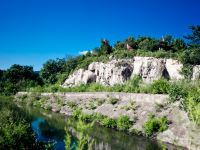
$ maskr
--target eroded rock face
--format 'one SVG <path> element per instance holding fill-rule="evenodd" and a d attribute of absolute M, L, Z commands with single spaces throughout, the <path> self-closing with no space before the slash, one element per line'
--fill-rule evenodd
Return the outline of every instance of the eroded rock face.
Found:
<path fill-rule="evenodd" d="M 126 80 L 130 79 L 133 69 L 133 63 L 134 61 L 130 59 L 131 60 L 113 60 L 105 64 L 106 63 L 98 62 L 93 62 L 93 63 L 89 65 L 88 70 L 95 73 L 96 77 L 96 82 L 104 85 L 108 85 L 121 84 L 125 82 Z"/>
<path fill-rule="evenodd" d="M 161 78 L 161 77 L 172 80 L 179 80 L 184 78 L 184 76 L 180 73 L 183 66 L 179 61 L 171 59 L 165 59 L 150 57 L 135 57 L 132 59 L 126 59 L 112 60 L 107 63 L 99 62 L 94 62 L 89 65 L 88 70 L 78 69 L 80 70 L 76 71 L 71 75 L 69 77 L 62 86 L 65 87 L 70 87 L 75 86 L 82 83 L 83 84 L 92 83 L 90 82 L 95 82 L 99 83 L 103 85 L 109 85 L 122 84 L 124 83 L 131 78 L 132 78 L 136 75 L 141 76 L 144 82 L 152 82 L 153 80 L 157 80 Z M 200 78 L 200 65 L 198 66 L 194 66 L 193 71 L 193 75 L 192 79 L 195 80 Z"/>
<path fill-rule="evenodd" d="M 166 66 L 165 64 L 166 68 L 166 69 L 169 75 L 170 79 L 175 80 L 179 80 L 184 78 L 184 76 L 180 73 L 183 66 L 184 65 L 179 62 L 179 61 L 171 59 L 166 59 Z"/>
<path fill-rule="evenodd" d="M 159 59 L 151 57 L 134 57 L 134 69 L 132 75 L 132 77 L 136 75 L 137 75 L 141 76 L 144 81 L 149 82 L 150 82 L 157 79 L 161 78 L 163 75 L 163 73 L 165 69 L 165 60 L 163 59 Z"/>
<path fill-rule="evenodd" d="M 197 65 L 193 67 L 193 73 L 192 80 L 196 80 L 200 78 L 200 65 Z"/>
<path fill-rule="evenodd" d="M 70 87 L 75 86 L 81 84 L 85 84 L 93 82 L 97 81 L 96 80 L 96 75 L 92 72 L 88 70 L 80 69 L 76 71 L 71 75 L 69 76 L 67 80 L 66 80 L 62 86 L 65 87 Z"/>

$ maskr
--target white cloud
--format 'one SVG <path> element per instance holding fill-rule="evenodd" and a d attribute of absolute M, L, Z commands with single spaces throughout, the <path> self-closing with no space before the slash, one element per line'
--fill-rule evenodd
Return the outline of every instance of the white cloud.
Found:
<path fill-rule="evenodd" d="M 81 55 L 85 55 L 89 52 L 87 51 L 82 51 L 78 53 Z"/>

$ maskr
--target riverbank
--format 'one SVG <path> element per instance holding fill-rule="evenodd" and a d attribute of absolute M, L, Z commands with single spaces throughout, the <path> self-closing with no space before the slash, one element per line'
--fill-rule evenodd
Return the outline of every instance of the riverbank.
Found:
<path fill-rule="evenodd" d="M 100 114 L 108 118 L 107 125 L 114 120 L 118 120 L 124 116 L 128 116 L 128 122 L 132 124 L 127 128 L 127 132 L 140 133 L 144 135 L 148 135 L 147 133 L 149 125 L 155 124 L 155 119 L 158 123 L 162 118 L 166 118 L 166 123 L 160 122 L 167 126 L 162 129 L 163 126 L 158 125 L 162 130 L 157 130 L 153 128 L 152 134 L 149 136 L 163 142 L 172 144 L 184 147 L 190 149 L 200 149 L 200 135 L 198 134 L 200 130 L 190 121 L 186 112 L 180 109 L 178 103 L 169 103 L 168 99 L 168 95 L 154 94 L 142 94 L 110 92 L 72 93 L 42 93 L 40 94 L 23 92 L 19 92 L 15 97 L 16 102 L 23 102 L 30 105 L 37 106 L 57 112 L 67 115 L 72 116 L 76 109 L 81 109 L 81 113 L 85 114 L 86 116 L 90 116 L 96 114 Z M 151 115 L 155 117 L 152 118 L 148 117 Z M 106 119 L 103 121 L 106 122 Z M 116 124 L 116 128 L 118 127 Z"/>

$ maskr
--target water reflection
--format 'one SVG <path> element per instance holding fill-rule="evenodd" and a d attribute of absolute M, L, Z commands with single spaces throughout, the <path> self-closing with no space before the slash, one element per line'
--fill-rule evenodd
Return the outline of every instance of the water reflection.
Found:
<path fill-rule="evenodd" d="M 83 125 L 80 126 L 80 122 L 72 120 L 59 114 L 57 114 L 50 112 L 33 108 L 34 109 L 30 108 L 26 110 L 27 114 L 31 117 L 31 124 L 32 128 L 36 134 L 37 140 L 47 142 L 55 142 L 54 149 L 59 150 L 64 150 L 65 148 L 66 139 L 69 138 L 68 133 L 71 138 L 70 145 L 72 149 L 75 149 L 75 145 L 76 147 L 82 138 L 83 141 L 83 138 L 90 142 L 89 143 L 91 148 L 97 150 L 159 150 L 163 148 L 156 143 L 144 138 L 144 137 L 129 135 L 110 129 L 102 127 L 95 125 L 90 128 L 86 128 L 81 131 L 80 128 L 83 128 Z"/>

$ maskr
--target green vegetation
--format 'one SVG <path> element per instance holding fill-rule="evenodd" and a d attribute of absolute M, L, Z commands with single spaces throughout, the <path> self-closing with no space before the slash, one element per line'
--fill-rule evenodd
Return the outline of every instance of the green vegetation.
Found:
<path fill-rule="evenodd" d="M 170 86 L 169 82 L 165 79 L 158 79 L 160 80 L 155 80 L 151 85 L 151 89 L 153 94 L 163 94 L 168 93 L 168 91 L 170 87 Z"/>
<path fill-rule="evenodd" d="M 67 124 L 71 127 L 69 128 L 65 127 L 66 134 L 64 142 L 65 142 L 65 147 L 67 150 L 71 150 L 75 149 L 80 150 L 92 150 L 94 145 L 94 139 L 92 139 L 89 135 L 87 131 L 88 131 L 92 128 L 94 124 L 92 123 L 87 123 L 87 124 L 80 120 L 78 120 L 75 124 L 74 126 L 74 123 L 73 123 L 69 120 L 68 119 Z M 76 137 L 77 145 L 76 144 L 72 142 L 72 137 L 70 133 L 71 131 L 69 130 L 72 126 L 73 128 L 76 133 Z"/>
<path fill-rule="evenodd" d="M 111 97 L 108 99 L 108 102 L 113 105 L 117 103 L 119 100 L 119 99 Z"/>
<path fill-rule="evenodd" d="M 10 68 L 5 71 L 1 71 L 0 69 L 0 94 L 3 95 L 7 95 L 14 94 L 18 91 L 25 91 L 29 89 L 30 87 L 34 87 L 39 85 L 43 85 L 42 79 L 39 76 L 39 74 L 33 71 L 33 67 L 28 66 L 12 65 Z"/>
<path fill-rule="evenodd" d="M 153 82 L 153 83 L 147 85 L 142 83 L 141 78 L 140 80 L 137 76 L 132 80 L 128 80 L 125 84 L 121 85 L 115 85 L 111 87 L 107 87 L 94 83 L 86 85 L 82 85 L 75 87 L 71 88 L 67 88 L 65 89 L 59 86 L 57 91 L 68 92 L 78 92 L 82 91 L 83 92 L 89 91 L 98 92 L 94 90 L 92 90 L 95 84 L 95 89 L 99 89 L 99 91 L 116 92 L 130 92 L 160 94 L 168 94 L 169 96 L 169 102 L 174 103 L 174 102 L 178 102 L 181 109 L 185 110 L 188 114 L 188 115 L 195 124 L 199 124 L 198 121 L 200 117 L 200 109 L 198 109 L 200 102 L 200 92 L 199 86 L 200 88 L 200 82 L 198 81 L 192 82 L 189 80 L 182 80 L 174 82 L 171 82 L 165 79 L 161 79 Z M 31 100 L 28 101 L 29 104 L 38 105 L 45 104 L 45 98 L 39 98 L 39 97 L 36 92 L 36 96 L 35 96 L 37 100 L 34 100 L 34 96 L 32 96 Z M 87 108 L 90 109 L 94 109 L 98 106 L 102 104 L 102 103 L 97 100 L 94 101 L 88 104 Z M 127 107 L 123 107 L 120 109 L 132 110 L 134 111 L 137 107 L 133 102 L 126 106 Z M 111 97 L 107 102 L 111 104 L 116 104 L 119 100 Z M 70 104 L 70 103 L 66 105 L 68 105 L 73 108 L 76 108 L 77 104 Z M 27 98 L 27 97 L 23 95 L 22 99 L 25 103 Z M 87 115 L 82 117 L 86 120 L 90 120 Z M 49 86 L 47 91 L 52 93 L 51 89 L 51 86 Z M 134 86 L 129 86 L 131 85 L 136 85 Z M 128 88 L 128 87 L 132 87 L 133 88 Z"/>
<path fill-rule="evenodd" d="M 125 131 L 129 129 L 133 124 L 132 120 L 131 122 L 128 116 L 120 116 L 117 120 L 117 128 L 118 130 Z"/>
<path fill-rule="evenodd" d="M 108 128 L 116 128 L 117 127 L 117 123 L 115 119 L 109 118 L 108 117 L 104 117 L 101 122 L 103 126 L 107 127 Z"/>
<path fill-rule="evenodd" d="M 166 117 L 161 117 L 157 118 L 151 115 L 150 115 L 147 122 L 144 124 L 144 129 L 147 136 L 151 136 L 156 133 L 158 132 L 162 132 L 166 130 L 168 127 L 168 121 Z"/>
<path fill-rule="evenodd" d="M 138 106 L 135 101 L 131 101 L 130 103 L 129 101 L 129 104 L 125 106 L 122 106 L 121 109 L 124 109 L 128 111 L 129 110 L 135 111 L 138 107 Z"/>
<path fill-rule="evenodd" d="M 45 149 L 45 145 L 43 143 L 37 142 L 34 135 L 29 123 L 27 122 L 28 118 L 25 117 L 24 112 L 10 102 L 12 98 L 0 97 L 0 134 L 0 149 Z"/>
<path fill-rule="evenodd" d="M 132 122 L 128 116 L 120 116 L 120 117 L 116 119 L 110 118 L 106 116 L 104 116 L 100 114 L 94 114 L 90 115 L 84 114 L 81 110 L 81 109 L 77 108 L 79 109 L 74 110 L 72 115 L 75 119 L 79 119 L 80 120 L 88 123 L 91 122 L 95 122 L 99 123 L 104 126 L 108 128 L 112 128 L 122 131 L 128 131 L 133 124 L 133 120 Z"/>

